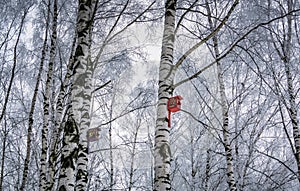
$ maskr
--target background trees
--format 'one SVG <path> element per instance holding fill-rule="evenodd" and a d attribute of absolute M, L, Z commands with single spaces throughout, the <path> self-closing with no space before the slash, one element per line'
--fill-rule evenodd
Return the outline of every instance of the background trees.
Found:
<path fill-rule="evenodd" d="M 126 1 L 33 1 L 1 1 L 0 34 L 0 127 L 1 157 L 0 190 L 21 190 L 56 189 L 66 186 L 64 179 L 70 179 L 70 171 L 63 169 L 68 166 L 73 168 L 72 183 L 78 191 L 85 187 L 89 190 L 166 190 L 297 190 L 299 186 L 299 126 L 298 122 L 299 98 L 298 56 L 299 48 L 299 4 L 295 1 L 271 1 L 267 0 L 243 1 L 190 0 L 158 2 Z M 169 97 L 178 94 L 184 97 L 182 111 L 173 115 L 172 127 L 168 129 L 166 104 Z M 80 27 L 83 4 L 96 3 L 89 10 L 89 17 L 83 17 L 90 23 L 83 34 Z M 88 144 L 85 133 L 90 128 L 98 128 L 99 140 Z M 77 63 L 81 58 L 88 71 L 79 72 Z M 80 74 L 89 76 L 82 82 Z M 70 156 L 70 147 L 75 150 Z M 79 48 L 81 44 L 86 45 L 84 49 Z M 85 107 L 85 114 L 79 117 L 82 112 Z M 88 97 L 82 98 L 81 93 Z"/>

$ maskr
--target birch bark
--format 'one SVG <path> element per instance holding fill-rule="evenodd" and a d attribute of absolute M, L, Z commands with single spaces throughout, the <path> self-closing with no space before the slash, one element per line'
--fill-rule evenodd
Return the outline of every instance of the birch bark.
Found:
<path fill-rule="evenodd" d="M 59 177 L 58 188 L 59 191 L 67 191 L 74 190 L 75 185 L 76 165 L 77 160 L 78 156 L 78 150 L 79 134 L 78 127 L 75 122 L 72 116 L 70 115 L 68 119 L 64 128 L 63 146 L 62 150 L 61 163 L 61 169 Z"/>
<path fill-rule="evenodd" d="M 296 96 L 293 83 L 293 79 L 291 71 L 291 56 L 292 34 L 292 15 L 290 14 L 288 15 L 287 16 L 287 34 L 284 42 L 283 43 L 283 52 L 282 59 L 284 63 L 287 82 L 288 87 L 288 99 L 290 106 L 288 109 L 292 125 L 293 131 L 293 135 L 295 147 L 295 153 L 294 153 L 296 161 L 297 166 L 297 170 L 298 180 L 300 183 L 300 141 L 299 124 L 297 119 L 297 115 L 298 115 L 296 107 L 297 105 L 296 100 Z M 288 12 L 291 12 L 293 7 L 293 2 L 292 0 L 288 0 L 287 5 L 288 3 Z"/>
<path fill-rule="evenodd" d="M 28 118 L 27 140 L 26 145 L 26 155 L 24 163 L 23 174 L 22 181 L 19 190 L 22 191 L 25 189 L 27 180 L 29 166 L 31 151 L 31 145 L 32 135 L 33 123 L 34 121 L 33 116 L 35 108 L 36 101 L 39 89 L 39 86 L 41 78 L 42 70 L 43 68 L 46 51 L 46 40 L 45 40 L 42 52 L 42 56 L 40 65 L 34 90 L 29 113 Z M 19 41 L 20 36 L 23 26 L 25 17 L 26 17 L 27 12 L 24 12 L 23 18 L 22 19 L 22 23 L 20 29 L 18 40 Z"/>
<path fill-rule="evenodd" d="M 232 149 L 230 143 L 229 136 L 230 138 L 229 127 L 229 122 L 228 113 L 229 107 L 228 107 L 226 95 L 225 90 L 224 76 L 223 75 L 224 70 L 219 60 L 216 62 L 217 68 L 217 74 L 219 86 L 220 98 L 220 102 L 222 110 L 222 126 L 223 140 L 224 150 L 225 148 L 226 162 L 227 180 L 230 190 L 233 191 L 237 190 L 236 182 L 234 174 L 233 160 L 232 153 Z M 215 58 L 218 58 L 220 55 L 219 51 L 218 38 L 216 33 L 212 38 L 213 42 L 213 49 Z M 208 20 L 211 30 L 213 31 L 215 27 L 215 25 L 212 20 L 212 14 L 209 5 L 208 1 L 206 1 L 206 7 L 208 15 Z"/>
<path fill-rule="evenodd" d="M 72 88 L 72 99 L 71 97 L 72 110 L 76 124 L 79 128 L 79 141 L 78 148 L 79 148 L 77 165 L 76 184 L 75 190 L 85 190 L 88 182 L 88 173 L 87 169 L 88 163 L 88 158 L 87 131 L 90 125 L 90 112 L 92 93 L 92 87 L 93 68 L 92 63 L 90 57 L 91 33 L 91 29 L 93 24 L 94 18 L 94 13 L 96 9 L 97 5 L 97 0 L 80 0 L 79 9 L 79 13 L 77 29 L 78 39 L 78 45 L 75 54 L 75 67 L 74 82 Z"/>
<path fill-rule="evenodd" d="M 286 108 L 288 112 L 290 121 L 292 126 L 293 136 L 292 135 L 293 143 L 289 138 L 289 141 L 293 151 L 297 167 L 297 179 L 300 184 L 300 141 L 299 122 L 297 118 L 298 113 L 297 108 L 295 88 L 293 77 L 292 55 L 292 39 L 293 31 L 292 29 L 293 25 L 293 20 L 295 23 L 292 12 L 294 11 L 295 5 L 292 0 L 286 0 L 287 6 L 287 12 L 290 13 L 286 15 L 286 20 L 283 19 L 281 24 L 283 27 L 283 32 L 273 31 L 270 35 L 272 38 L 273 45 L 277 53 L 284 65 L 285 75 L 286 79 L 287 91 L 285 89 L 287 97 L 283 96 L 279 98 L 279 102 L 283 101 L 282 102 Z M 268 7 L 270 10 L 271 4 L 272 6 L 272 1 L 268 0 Z M 274 75 L 274 81 L 279 84 L 276 79 L 276 75 L 273 71 Z M 284 124 L 284 131 L 287 132 L 286 126 Z M 276 87 L 276 91 L 280 91 L 279 88 Z M 281 115 L 283 120 L 284 120 L 282 113 Z M 285 134 L 288 136 L 288 133 Z M 277 45 L 277 43 L 281 45 Z"/>
<path fill-rule="evenodd" d="M 53 73 L 53 68 L 55 57 L 56 47 L 57 31 L 56 33 L 57 23 L 57 19 L 58 15 L 57 10 L 57 0 L 54 0 L 53 11 L 54 12 L 53 19 L 51 42 L 50 57 L 48 69 L 47 78 L 45 86 L 44 101 L 43 106 L 44 104 L 44 116 L 43 120 L 42 139 L 42 144 L 41 159 L 40 180 L 40 189 L 41 191 L 46 190 L 48 190 L 49 183 L 47 179 L 48 170 L 47 164 L 48 146 L 47 141 L 48 143 L 48 132 L 50 116 L 49 114 L 50 104 L 51 85 Z M 50 0 L 48 2 L 48 17 L 49 19 L 50 8 L 50 4 L 51 4 Z"/>
<path fill-rule="evenodd" d="M 232 150 L 229 138 L 230 137 L 229 128 L 228 112 L 229 108 L 228 108 L 226 96 L 225 92 L 225 88 L 223 76 L 223 70 L 221 65 L 218 61 L 217 64 L 218 77 L 220 92 L 220 96 L 222 111 L 222 124 L 223 140 L 224 150 L 225 148 L 226 161 L 227 167 L 226 165 L 227 176 L 227 180 L 230 190 L 233 191 L 237 190 L 235 177 L 234 175 L 233 158 L 232 154 Z"/>
<path fill-rule="evenodd" d="M 92 87 L 92 79 L 93 69 L 89 54 L 90 42 L 90 34 L 93 21 L 93 14 L 98 0 L 79 0 L 79 8 L 77 22 L 77 32 L 78 38 L 76 50 L 74 58 L 74 80 L 71 89 L 71 107 L 69 111 L 69 117 L 66 126 L 63 144 L 64 146 L 62 156 L 62 167 L 59 180 L 59 190 L 68 190 L 72 189 L 79 190 L 85 190 L 88 179 L 87 165 L 88 161 L 87 154 L 88 156 L 87 139 L 87 130 L 90 124 L 90 110 Z"/>
<path fill-rule="evenodd" d="M 206 153 L 206 158 L 205 173 L 204 188 L 205 191 L 208 191 L 209 189 L 209 181 L 210 177 L 211 163 L 211 156 L 209 148 Z"/>
<path fill-rule="evenodd" d="M 172 94 L 172 88 L 175 72 L 173 65 L 173 53 L 175 37 L 174 30 L 175 30 L 175 26 L 176 0 L 167 0 L 165 6 L 165 15 L 164 30 L 162 44 L 161 61 L 160 59 L 159 78 L 158 99 L 157 114 L 155 134 L 155 147 L 154 152 L 155 168 L 154 166 L 155 171 L 154 190 L 158 191 L 167 190 L 171 190 L 170 174 L 171 152 L 169 142 L 170 129 L 168 127 L 168 118 L 167 103 L 168 99 Z"/>
<path fill-rule="evenodd" d="M 73 56 L 74 58 L 74 53 L 77 36 L 76 38 L 76 34 L 73 40 L 71 55 L 69 59 L 69 63 L 67 68 L 67 72 L 65 75 L 63 83 L 61 84 L 59 93 L 58 98 L 56 104 L 56 109 L 54 124 L 55 128 L 51 136 L 50 150 L 49 163 L 49 190 L 57 190 L 54 188 L 56 181 L 56 177 L 60 168 L 58 167 L 60 162 L 60 154 L 59 150 L 61 149 L 62 145 L 61 139 L 61 135 L 63 131 L 63 126 L 64 126 L 63 122 L 65 117 L 65 112 L 67 112 L 67 109 L 64 109 L 66 105 L 68 106 L 68 102 L 70 95 L 69 96 L 69 91 L 71 83 L 71 78 L 73 74 L 74 61 Z"/>
<path fill-rule="evenodd" d="M 114 188 L 115 181 L 114 180 L 114 161 L 113 148 L 113 144 L 112 127 L 112 123 L 110 123 L 109 126 L 109 153 L 110 165 L 109 163 L 110 169 L 109 173 L 110 179 L 110 183 L 109 190 L 112 191 Z M 112 120 L 113 118 L 113 107 L 115 100 L 115 94 L 113 94 L 113 95 L 110 107 L 109 119 Z"/>

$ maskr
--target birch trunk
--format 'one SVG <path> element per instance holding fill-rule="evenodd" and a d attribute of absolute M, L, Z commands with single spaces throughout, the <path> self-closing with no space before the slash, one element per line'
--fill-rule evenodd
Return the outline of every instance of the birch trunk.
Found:
<path fill-rule="evenodd" d="M 228 112 L 229 108 L 228 108 L 226 96 L 225 92 L 225 88 L 223 74 L 223 69 L 220 63 L 218 61 L 217 63 L 217 67 L 218 77 L 220 92 L 220 98 L 222 110 L 222 123 L 223 141 L 226 157 L 226 163 L 227 165 L 226 170 L 227 180 L 230 190 L 233 191 L 237 190 L 235 177 L 234 174 L 232 150 L 230 143 L 229 136 L 230 138 L 229 127 Z M 218 56 L 217 40 L 214 36 L 214 45 L 217 52 L 217 58 Z"/>
<path fill-rule="evenodd" d="M 109 175 L 110 177 L 110 183 L 109 190 L 112 191 L 114 186 L 114 158 L 113 151 L 112 128 L 112 121 L 109 125 L 109 151 L 110 167 Z M 112 100 L 110 108 L 109 120 L 112 120 L 113 116 L 113 107 L 115 98 L 115 94 L 114 93 Z"/>
<path fill-rule="evenodd" d="M 25 188 L 27 180 L 28 172 L 29 165 L 31 152 L 31 141 L 32 137 L 33 121 L 34 121 L 33 116 L 35 108 L 36 101 L 38 93 L 40 80 L 41 80 L 41 76 L 43 68 L 45 58 L 46 50 L 46 42 L 44 42 L 44 44 L 42 52 L 42 56 L 40 65 L 34 90 L 29 113 L 28 120 L 27 138 L 26 147 L 26 155 L 24 163 L 23 174 L 23 175 L 19 191 L 23 191 Z M 19 39 L 22 29 L 24 22 L 25 17 L 27 13 L 25 11 L 24 13 L 18 39 Z"/>
<path fill-rule="evenodd" d="M 287 17 L 287 36 L 283 44 L 284 48 L 283 49 L 283 54 L 282 59 L 284 63 L 285 67 L 285 70 L 288 88 L 288 99 L 290 106 L 288 110 L 290 116 L 293 129 L 293 136 L 295 147 L 295 153 L 294 153 L 296 161 L 297 166 L 297 170 L 298 180 L 300 183 L 300 139 L 299 126 L 297 118 L 297 108 L 296 110 L 297 104 L 295 98 L 296 97 L 293 83 L 293 79 L 291 71 L 291 55 L 292 33 L 292 16 L 290 13 Z M 288 0 L 288 11 L 291 12 L 292 10 L 293 5 L 293 1 L 292 0 Z"/>
<path fill-rule="evenodd" d="M 195 143 L 193 131 L 191 131 L 190 141 L 191 149 L 190 158 L 191 156 L 191 184 L 190 188 L 191 186 L 191 191 L 193 191 L 197 190 L 196 187 L 197 181 L 198 183 L 197 179 L 198 179 L 196 175 L 197 175 L 198 171 L 197 162 L 196 164 L 195 157 L 195 144 L 197 143 Z"/>
<path fill-rule="evenodd" d="M 209 148 L 206 152 L 206 158 L 205 173 L 204 188 L 205 191 L 208 191 L 209 189 L 209 180 L 210 178 L 211 160 L 210 152 Z"/>
<path fill-rule="evenodd" d="M 129 179 L 129 186 L 128 191 L 130 191 L 134 190 L 134 183 L 133 179 L 135 170 L 135 159 L 137 151 L 136 150 L 137 145 L 135 144 L 137 144 L 136 141 L 137 143 L 138 134 L 140 127 L 140 120 L 138 119 L 139 121 L 135 130 L 134 135 L 133 143 L 132 147 L 131 156 L 130 166 Z"/>
<path fill-rule="evenodd" d="M 90 124 L 90 110 L 92 87 L 92 64 L 90 61 L 89 50 L 91 41 L 90 40 L 90 33 L 93 21 L 93 14 L 96 7 L 97 1 L 83 0 L 79 0 L 79 8 L 77 22 L 77 27 L 78 41 L 74 58 L 74 63 L 75 67 L 74 72 L 74 79 L 71 90 L 71 105 L 68 123 L 66 124 L 65 135 L 63 143 L 62 163 L 62 167 L 59 180 L 59 190 L 68 190 L 72 189 L 79 190 L 85 190 L 87 185 L 88 177 L 87 167 L 88 161 L 87 154 L 88 156 L 87 137 L 87 130 Z"/>
<path fill-rule="evenodd" d="M 69 94 L 68 94 L 70 87 L 71 82 L 71 78 L 73 74 L 74 60 L 74 51 L 77 38 L 75 34 L 74 40 L 72 46 L 72 50 L 71 55 L 69 59 L 69 63 L 67 68 L 67 72 L 65 75 L 63 83 L 61 84 L 59 93 L 58 98 L 56 104 L 56 110 L 54 124 L 55 127 L 53 132 L 51 136 L 49 164 L 49 190 L 56 190 L 54 187 L 59 169 L 59 166 L 58 168 L 60 162 L 59 157 L 60 157 L 59 150 L 60 150 L 62 146 L 61 139 L 61 135 L 63 132 L 63 125 L 64 127 L 63 121 L 65 117 L 66 107 L 68 107 Z"/>
<path fill-rule="evenodd" d="M 228 110 L 229 110 L 227 102 L 227 100 L 225 92 L 225 86 L 224 82 L 223 71 L 224 71 L 220 62 L 217 62 L 217 67 L 218 79 L 220 91 L 220 99 L 222 110 L 222 124 L 223 140 L 224 150 L 225 148 L 226 162 L 227 165 L 226 170 L 227 180 L 230 190 L 233 191 L 237 190 L 235 177 L 234 174 L 232 150 L 229 138 L 230 137 L 229 128 Z M 215 53 L 216 53 L 216 58 L 217 58 L 219 54 L 218 43 L 217 37 L 213 37 Z"/>
<path fill-rule="evenodd" d="M 236 182 L 234 174 L 233 160 L 232 153 L 232 149 L 230 143 L 229 136 L 230 138 L 229 128 L 229 124 L 228 113 L 229 107 L 228 107 L 226 95 L 225 90 L 225 86 L 223 74 L 224 70 L 219 60 L 216 63 L 217 67 L 217 71 L 220 95 L 220 100 L 222 111 L 222 123 L 223 143 L 225 151 L 226 161 L 226 170 L 227 180 L 230 190 L 233 191 L 237 190 Z M 217 34 L 216 34 L 212 37 L 213 43 L 213 49 L 215 58 L 218 58 L 220 54 L 219 51 Z M 212 20 L 212 16 L 208 1 L 206 1 L 206 7 L 208 15 L 208 20 L 211 30 L 213 31 L 215 27 L 215 25 Z"/>
<path fill-rule="evenodd" d="M 73 119 L 73 116 L 70 115 L 65 125 L 64 130 L 63 144 L 61 160 L 61 169 L 59 177 L 58 188 L 59 191 L 67 191 L 74 190 L 75 184 L 76 168 L 76 164 L 78 156 L 78 152 L 79 132 L 78 127 Z"/>
<path fill-rule="evenodd" d="M 44 116 L 43 120 L 42 139 L 42 144 L 41 159 L 40 180 L 40 189 L 41 191 L 45 190 L 49 190 L 49 183 L 47 179 L 48 169 L 47 165 L 48 147 L 48 132 L 50 116 L 49 114 L 50 104 L 51 85 L 53 73 L 53 68 L 55 57 L 56 47 L 57 31 L 56 33 L 57 23 L 57 19 L 58 15 L 57 10 L 57 0 L 54 0 L 53 11 L 54 12 L 53 19 L 52 33 L 51 42 L 50 57 L 48 69 L 47 78 L 45 86 L 44 101 L 43 106 L 44 104 Z M 48 2 L 48 17 L 49 19 L 50 8 L 50 4 L 51 4 L 50 0 Z"/>
<path fill-rule="evenodd" d="M 4 135 L 2 139 L 3 139 L 2 142 L 2 148 L 1 159 L 1 163 L 0 180 L 0 191 L 4 190 L 3 189 L 3 186 L 4 172 L 5 163 L 6 153 L 7 140 L 8 134 L 9 133 L 7 129 L 7 123 L 5 117 L 4 120 L 3 135 Z"/>
<path fill-rule="evenodd" d="M 165 6 L 165 15 L 164 30 L 162 44 L 162 48 L 160 64 L 159 71 L 159 80 L 158 97 L 157 116 L 155 134 L 155 146 L 154 151 L 155 171 L 154 190 L 158 191 L 167 190 L 171 190 L 170 173 L 171 153 L 169 139 L 170 132 L 170 128 L 168 128 L 168 121 L 167 100 L 171 97 L 173 90 L 172 88 L 175 72 L 173 64 L 173 53 L 175 37 L 174 31 L 175 27 L 176 0 L 167 0 Z"/>
<path fill-rule="evenodd" d="M 79 11 L 78 24 L 77 28 L 78 38 L 78 44 L 75 55 L 75 66 L 74 83 L 72 87 L 72 96 L 71 100 L 73 116 L 76 123 L 79 128 L 79 143 L 78 147 L 79 149 L 77 167 L 76 184 L 75 191 L 85 190 L 88 182 L 88 173 L 87 169 L 88 163 L 88 158 L 87 131 L 90 125 L 90 112 L 92 92 L 92 86 L 93 68 L 92 63 L 90 57 L 90 51 L 89 51 L 91 42 L 90 38 L 90 34 L 93 23 L 94 18 L 94 13 L 96 9 L 97 5 L 97 0 L 80 0 Z"/>

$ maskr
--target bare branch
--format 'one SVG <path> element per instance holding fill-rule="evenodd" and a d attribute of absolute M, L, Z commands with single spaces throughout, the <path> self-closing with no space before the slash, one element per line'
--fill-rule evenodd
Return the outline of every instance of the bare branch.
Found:
<path fill-rule="evenodd" d="M 93 62 L 96 66 L 96 64 L 100 58 L 105 47 L 108 43 L 118 35 L 123 32 L 127 29 L 133 24 L 143 15 L 154 5 L 155 1 L 154 1 L 143 11 L 134 19 L 123 28 L 114 34 L 112 34 L 114 30 L 115 26 L 117 26 L 119 20 L 122 15 L 122 14 L 125 10 L 129 1 L 127 1 L 127 3 L 122 10 L 118 17 L 113 26 L 110 30 L 108 34 L 104 40 L 102 45 L 96 57 Z"/>
<path fill-rule="evenodd" d="M 199 0 L 197 0 L 193 3 L 192 4 L 189 8 L 186 9 L 186 10 L 182 15 L 179 20 L 177 24 L 177 26 L 174 32 L 174 34 L 176 34 L 178 30 L 181 25 L 181 23 L 186 15 L 190 12 L 191 12 L 192 9 L 198 1 Z"/>
<path fill-rule="evenodd" d="M 225 24 L 229 18 L 231 14 L 232 14 L 239 2 L 239 0 L 235 0 L 235 1 L 231 7 L 227 14 L 219 25 L 208 35 L 199 42 L 192 47 L 184 54 L 181 57 L 177 62 L 175 65 L 175 69 L 176 69 L 182 64 L 185 59 L 199 47 L 205 43 L 219 31 Z"/>
<path fill-rule="evenodd" d="M 91 92 L 94 93 L 99 90 L 103 88 L 109 84 L 110 82 L 111 84 L 111 80 L 109 80 L 109 81 L 102 85 L 96 88 Z"/>
<path fill-rule="evenodd" d="M 109 124 L 118 119 L 128 114 L 140 109 L 144 109 L 152 106 L 154 106 L 157 104 L 153 104 L 151 105 L 147 105 L 136 108 L 134 108 L 126 112 L 122 113 L 118 116 L 106 122 L 99 125 L 98 128 L 105 125 Z"/>
<path fill-rule="evenodd" d="M 288 13 L 272 19 L 266 22 L 263 22 L 258 24 L 249 30 L 238 39 L 234 42 L 231 45 L 227 50 L 223 51 L 224 52 L 212 62 L 201 69 L 197 72 L 195 73 L 191 76 L 175 84 L 174 84 L 172 88 L 174 89 L 179 86 L 195 78 L 219 61 L 227 56 L 234 48 L 252 32 L 258 29 L 259 28 L 269 24 L 275 21 L 283 18 L 293 13 L 300 11 L 300 9 L 296 9 Z M 189 54 L 188 55 L 184 55 L 179 59 L 182 59 L 181 63 L 180 60 L 177 62 L 176 67 L 178 67 L 184 60 Z"/>
<path fill-rule="evenodd" d="M 286 168 L 293 174 L 296 176 L 297 176 L 297 173 L 292 170 L 289 166 L 285 164 L 286 163 L 277 158 L 273 156 L 266 153 L 260 151 L 256 149 L 256 151 L 260 154 L 264 155 L 274 160 L 275 160 L 281 164 Z"/>

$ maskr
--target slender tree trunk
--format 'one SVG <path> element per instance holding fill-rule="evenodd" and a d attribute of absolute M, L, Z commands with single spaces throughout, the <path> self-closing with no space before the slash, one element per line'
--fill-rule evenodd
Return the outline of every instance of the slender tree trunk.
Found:
<path fill-rule="evenodd" d="M 110 151 L 109 149 L 110 169 L 109 175 L 110 177 L 110 183 L 109 190 L 112 191 L 114 186 L 114 161 L 113 150 L 112 133 L 112 123 L 110 123 L 109 126 L 109 147 Z M 115 96 L 116 95 L 113 95 L 112 102 L 110 108 L 110 120 L 112 120 L 113 114 L 113 107 Z"/>
<path fill-rule="evenodd" d="M 162 42 L 162 48 L 160 64 L 159 71 L 159 80 L 158 97 L 157 116 L 155 134 L 155 144 L 154 155 L 155 167 L 154 165 L 155 172 L 154 189 L 155 191 L 170 190 L 171 188 L 170 174 L 171 156 L 171 152 L 169 140 L 170 133 L 170 129 L 168 126 L 168 120 L 167 101 L 171 96 L 173 92 L 172 87 L 175 74 L 173 63 L 173 53 L 175 37 L 174 30 L 175 30 L 175 26 L 176 0 L 167 0 L 165 4 L 165 15 L 164 30 Z"/>
<path fill-rule="evenodd" d="M 70 97 L 68 93 L 71 85 L 71 78 L 73 74 L 74 62 L 74 51 L 76 43 L 77 35 L 75 35 L 72 46 L 72 51 L 69 59 L 69 63 L 67 69 L 63 82 L 60 87 L 58 98 L 56 103 L 56 107 L 54 121 L 54 129 L 51 136 L 49 164 L 49 181 L 50 187 L 49 185 L 49 190 L 56 190 L 54 187 L 57 177 L 56 177 L 59 173 L 59 166 L 60 162 L 59 158 L 60 154 L 60 150 L 62 146 L 62 142 L 61 140 L 64 126 L 63 121 L 65 117 L 65 112 L 68 110 L 65 108 L 69 107 L 70 103 L 68 103 L 69 97 Z"/>
<path fill-rule="evenodd" d="M 191 138 L 190 142 L 191 148 L 191 175 L 192 180 L 191 183 L 191 191 L 195 191 L 196 189 L 196 185 L 197 181 L 196 177 L 197 173 L 197 167 L 195 163 L 195 150 L 194 146 L 195 144 L 194 140 L 194 136 L 191 132 L 190 140 Z"/>
<path fill-rule="evenodd" d="M 225 88 L 223 76 L 223 70 L 220 63 L 218 62 L 217 61 L 218 78 L 219 82 L 220 94 L 222 110 L 222 114 L 223 120 L 222 118 L 223 124 L 222 122 L 223 139 L 223 143 L 225 151 L 226 157 L 227 169 L 226 167 L 227 173 L 227 180 L 230 190 L 233 191 L 237 190 L 235 177 L 234 174 L 233 160 L 232 151 L 229 138 L 230 136 L 229 129 L 228 110 L 229 110 L 225 93 Z M 216 44 L 217 45 L 217 40 L 213 40 Z"/>
<path fill-rule="evenodd" d="M 2 144 L 2 148 L 1 161 L 1 165 L 0 180 L 0 191 L 2 191 L 3 187 L 4 169 L 5 165 L 5 160 L 6 154 L 5 156 L 6 150 L 6 145 L 8 132 L 7 129 L 6 119 L 4 119 L 3 137 Z"/>
<path fill-rule="evenodd" d="M 0 124 L 5 114 L 9 98 L 12 86 L 14 80 L 16 67 L 17 63 L 17 48 L 19 41 L 22 30 L 25 17 L 27 13 L 23 13 L 25 14 L 22 17 L 22 18 L 18 35 L 15 46 L 14 47 L 14 52 L 13 65 L 11 71 L 11 75 L 8 87 L 6 93 L 6 94 L 3 105 L 0 116 Z M 9 37 L 9 33 L 13 26 L 13 24 L 16 18 L 16 16 L 15 15 L 11 24 L 4 40 L 0 47 L 0 51 L 4 45 Z M 4 52 L 6 52 L 5 50 Z"/>
<path fill-rule="evenodd" d="M 297 104 L 295 98 L 295 92 L 293 83 L 293 79 L 291 71 L 291 55 L 292 33 L 292 16 L 291 14 L 287 16 L 287 33 L 286 38 L 283 44 L 284 45 L 283 56 L 282 58 L 285 66 L 285 70 L 288 88 L 288 98 L 290 106 L 288 110 L 290 116 L 293 129 L 293 135 L 295 147 L 295 153 L 294 153 L 297 165 L 297 168 L 298 180 L 300 184 L 300 139 L 299 126 L 297 118 L 297 108 L 296 110 Z M 292 11 L 293 4 L 292 0 L 288 0 L 288 12 Z"/>
<path fill-rule="evenodd" d="M 34 90 L 30 108 L 28 119 L 28 125 L 27 138 L 27 142 L 26 155 L 24 164 L 23 175 L 21 185 L 19 190 L 22 191 L 25 189 L 28 173 L 29 161 L 30 163 L 31 145 L 32 132 L 33 124 L 33 116 L 35 108 L 36 101 L 38 93 L 40 80 L 41 80 L 41 76 L 43 68 L 46 51 L 46 39 L 48 38 L 45 38 L 45 41 L 43 46 L 42 55 L 40 66 L 37 77 L 37 79 Z M 25 13 L 23 18 L 25 18 L 26 13 Z M 21 28 L 20 31 L 21 33 Z"/>
<path fill-rule="evenodd" d="M 206 159 L 205 174 L 205 183 L 204 185 L 205 191 L 208 191 L 209 190 L 209 186 L 210 172 L 210 167 L 211 169 L 210 164 L 211 157 L 210 154 L 211 156 L 209 148 L 206 153 Z"/>
<path fill-rule="evenodd" d="M 220 63 L 218 61 L 217 63 L 217 67 L 218 77 L 220 92 L 220 98 L 222 110 L 222 123 L 223 141 L 226 157 L 227 169 L 226 167 L 227 173 L 227 180 L 230 190 L 233 191 L 237 190 L 235 177 L 234 174 L 232 150 L 229 138 L 230 137 L 229 128 L 229 123 L 228 112 L 229 108 L 228 108 L 226 96 L 225 91 L 225 87 L 223 75 L 223 71 L 224 71 Z M 216 37 L 213 37 L 215 51 L 216 53 L 216 58 L 218 57 L 219 53 L 218 46 L 218 42 Z"/>
<path fill-rule="evenodd" d="M 113 189 L 114 191 L 114 183 L 115 185 L 114 176 L 114 163 L 113 146 L 113 140 L 112 127 L 113 129 L 112 121 L 109 125 L 108 133 L 109 145 L 109 186 L 108 190 L 112 191 Z M 109 120 L 112 120 L 113 118 L 113 108 L 115 101 L 115 94 L 113 93 L 111 102 L 109 108 Z"/>
<path fill-rule="evenodd" d="M 233 158 L 232 153 L 232 149 L 230 143 L 229 136 L 230 138 L 229 128 L 228 107 L 227 100 L 225 92 L 225 86 L 223 74 L 224 71 L 222 66 L 220 62 L 218 60 L 217 63 L 217 70 L 219 87 L 220 95 L 220 100 L 222 111 L 222 123 L 223 143 L 224 147 L 226 156 L 226 162 L 227 180 L 230 190 L 233 191 L 237 190 L 236 182 L 234 174 Z M 216 34 L 212 37 L 213 43 L 213 48 L 215 56 L 215 58 L 218 58 L 220 54 L 219 51 L 217 34 Z M 212 20 L 212 16 L 208 2 L 206 0 L 206 7 L 208 14 L 208 21 L 210 25 L 211 30 L 213 31 L 215 27 L 215 26 Z"/>
<path fill-rule="evenodd" d="M 56 45 L 57 34 L 56 30 L 57 26 L 57 19 L 58 15 L 57 10 L 57 0 L 54 0 L 53 9 L 53 21 L 51 41 L 50 56 L 47 77 L 45 86 L 44 101 L 43 106 L 44 104 L 44 116 L 43 120 L 42 137 L 42 145 L 40 171 L 40 191 L 47 190 L 52 190 L 50 189 L 49 188 L 49 180 L 47 180 L 48 169 L 47 166 L 48 146 L 47 141 L 48 143 L 48 132 L 50 117 L 49 113 L 50 107 L 50 102 L 51 86 L 53 71 L 53 67 L 55 59 Z M 49 21 L 50 5 L 51 4 L 50 0 L 48 2 L 48 19 Z"/>
<path fill-rule="evenodd" d="M 138 123 L 135 131 L 134 136 L 131 157 L 130 171 L 129 176 L 129 186 L 128 191 L 131 191 L 133 188 L 134 184 L 133 180 L 134 172 L 135 159 L 136 153 L 136 144 L 139 130 L 140 126 L 140 123 Z M 140 120 L 139 118 L 138 120 Z"/>

